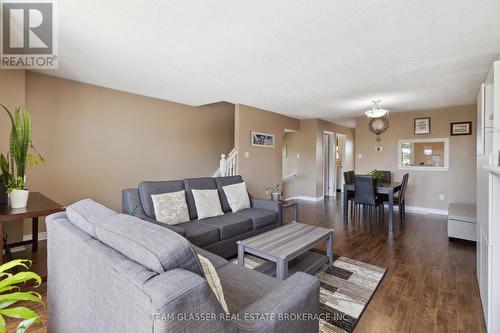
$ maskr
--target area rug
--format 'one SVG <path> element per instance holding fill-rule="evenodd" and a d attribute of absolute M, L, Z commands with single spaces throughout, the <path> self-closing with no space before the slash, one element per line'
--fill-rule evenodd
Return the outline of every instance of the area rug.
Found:
<path fill-rule="evenodd" d="M 342 256 L 336 258 L 333 264 L 333 271 L 329 271 L 326 265 L 321 268 L 315 275 L 320 281 L 320 311 L 321 315 L 320 326 L 320 332 L 324 333 L 339 332 L 352 332 L 373 295 L 385 274 L 386 269 L 351 259 Z M 255 268 L 266 261 L 263 259 L 247 254 L 245 257 L 245 266 L 251 268 Z M 237 263 L 237 258 L 233 258 L 230 262 Z"/>

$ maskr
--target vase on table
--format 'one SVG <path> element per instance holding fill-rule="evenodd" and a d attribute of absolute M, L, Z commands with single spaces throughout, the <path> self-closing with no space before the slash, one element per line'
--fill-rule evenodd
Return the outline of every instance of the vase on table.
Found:
<path fill-rule="evenodd" d="M 13 189 L 9 194 L 10 204 L 11 202 L 11 208 L 16 209 L 21 208 L 25 208 L 27 205 L 29 193 L 29 190 L 27 190 Z"/>

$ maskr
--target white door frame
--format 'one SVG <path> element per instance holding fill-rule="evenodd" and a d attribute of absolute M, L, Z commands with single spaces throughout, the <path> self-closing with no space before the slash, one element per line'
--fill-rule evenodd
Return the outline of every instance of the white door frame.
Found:
<path fill-rule="evenodd" d="M 341 163 L 342 167 L 342 172 L 340 176 L 340 180 L 339 178 L 336 178 L 336 186 L 337 184 L 337 183 L 341 183 L 340 189 L 342 193 L 343 191 L 343 173 L 345 168 L 345 164 L 346 158 L 345 160 L 346 142 L 346 135 L 344 134 L 336 133 L 335 140 L 336 138 L 335 143 L 337 142 L 337 138 L 340 137 L 342 138 L 342 143 L 340 148 L 339 149 L 342 153 Z M 335 153 L 337 150 L 337 146 L 335 149 Z"/>
<path fill-rule="evenodd" d="M 336 196 L 336 170 L 335 161 L 336 141 L 335 139 L 336 137 L 334 132 L 324 130 L 322 134 L 322 185 L 323 197 L 326 195 L 334 197 Z M 330 185 L 328 193 L 325 193 L 325 158 L 324 145 L 325 135 L 328 135 L 329 143 L 329 154 L 330 158 L 328 168 L 329 166 L 329 183 Z"/>

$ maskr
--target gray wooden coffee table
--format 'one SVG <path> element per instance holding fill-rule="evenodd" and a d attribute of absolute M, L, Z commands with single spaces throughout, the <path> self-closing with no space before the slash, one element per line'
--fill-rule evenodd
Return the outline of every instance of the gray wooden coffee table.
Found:
<path fill-rule="evenodd" d="M 271 275 L 275 275 L 278 279 L 283 280 L 297 271 L 313 274 L 323 265 L 327 263 L 331 270 L 333 263 L 333 229 L 328 229 L 320 227 L 294 222 L 245 240 L 238 241 L 238 264 L 244 266 L 244 254 L 249 253 L 268 260 L 268 261 L 253 269 Z M 310 250 L 314 246 L 324 240 L 327 242 L 327 256 Z"/>

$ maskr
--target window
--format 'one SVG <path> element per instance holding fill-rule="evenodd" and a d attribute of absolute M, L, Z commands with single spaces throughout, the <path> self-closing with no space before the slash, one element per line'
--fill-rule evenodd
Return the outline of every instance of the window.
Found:
<path fill-rule="evenodd" d="M 418 170 L 448 170 L 449 166 L 449 142 L 447 138 L 432 138 L 430 139 L 407 139 L 399 140 L 398 151 L 398 165 L 399 169 Z"/>

